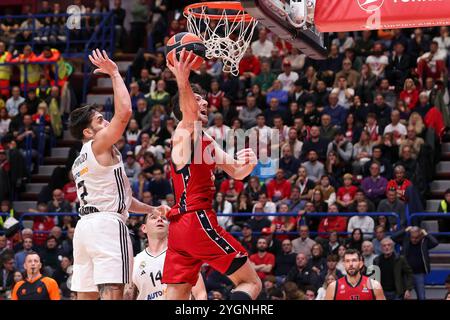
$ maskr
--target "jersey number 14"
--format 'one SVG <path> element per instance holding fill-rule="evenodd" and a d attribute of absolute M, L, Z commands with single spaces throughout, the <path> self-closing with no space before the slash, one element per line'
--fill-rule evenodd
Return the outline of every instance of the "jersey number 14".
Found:
<path fill-rule="evenodd" d="M 161 281 L 162 277 L 161 271 L 158 271 L 156 274 L 156 276 L 153 275 L 153 272 L 150 273 L 150 277 L 152 281 L 153 286 L 156 287 L 156 285 L 155 281 Z"/>

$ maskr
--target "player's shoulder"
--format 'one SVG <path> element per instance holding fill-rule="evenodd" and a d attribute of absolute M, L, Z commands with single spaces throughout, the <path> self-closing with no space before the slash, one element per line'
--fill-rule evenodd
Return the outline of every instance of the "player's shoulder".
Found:
<path fill-rule="evenodd" d="M 56 280 L 52 279 L 54 278 L 47 277 L 43 277 L 41 280 L 47 287 L 48 288 L 58 288 L 58 284 L 57 284 Z"/>

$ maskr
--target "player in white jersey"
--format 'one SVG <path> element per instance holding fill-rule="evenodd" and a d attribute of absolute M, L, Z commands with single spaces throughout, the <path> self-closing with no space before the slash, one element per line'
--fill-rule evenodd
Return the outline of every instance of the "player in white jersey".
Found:
<path fill-rule="evenodd" d="M 131 100 L 127 89 L 119 72 L 117 65 L 109 59 L 105 51 L 101 52 L 97 48 L 89 57 L 91 61 L 97 68 L 94 72 L 107 74 L 111 77 L 114 93 L 114 115 L 110 123 L 103 118 L 102 114 L 97 111 L 95 106 L 89 105 L 76 109 L 71 113 L 69 126 L 71 133 L 74 137 L 83 141 L 83 146 L 79 155 L 72 166 L 72 171 L 77 187 L 77 192 L 80 203 L 80 214 L 81 218 L 76 227 L 73 241 L 74 253 L 74 264 L 71 289 L 76 292 L 79 300 L 94 299 L 122 299 L 125 284 L 130 282 L 133 258 L 131 240 L 125 223 L 128 217 L 128 211 L 139 213 L 161 212 L 163 214 L 170 209 L 166 206 L 152 207 L 133 198 L 129 182 L 125 172 L 120 152 L 114 145 L 122 136 L 132 115 Z"/>
<path fill-rule="evenodd" d="M 124 295 L 125 300 L 166 300 L 166 289 L 167 285 L 161 283 L 162 275 L 167 248 L 168 236 L 168 222 L 165 216 L 158 213 L 154 213 L 144 217 L 144 223 L 140 228 L 147 236 L 148 243 L 147 247 L 134 258 L 134 262 L 132 278 L 132 283 L 126 285 Z M 202 276 L 200 275 L 196 284 L 192 289 L 191 294 L 195 300 L 207 300 L 207 295 Z"/>

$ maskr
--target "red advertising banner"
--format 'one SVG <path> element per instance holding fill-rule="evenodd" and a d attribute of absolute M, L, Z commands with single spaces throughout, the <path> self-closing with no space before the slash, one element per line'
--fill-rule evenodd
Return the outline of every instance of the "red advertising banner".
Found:
<path fill-rule="evenodd" d="M 354 31 L 372 29 L 393 29 L 450 25 L 450 0 L 316 0 L 316 4 L 314 16 L 314 22 L 319 31 L 324 32 Z"/>

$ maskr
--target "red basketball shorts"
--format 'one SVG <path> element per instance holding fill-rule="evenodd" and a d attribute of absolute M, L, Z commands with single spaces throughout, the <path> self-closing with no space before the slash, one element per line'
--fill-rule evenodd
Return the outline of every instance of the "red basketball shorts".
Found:
<path fill-rule="evenodd" d="M 202 210 L 195 212 L 185 213 L 175 217 L 170 221 L 168 239 L 168 249 L 166 255 L 164 266 L 162 282 L 168 284 L 185 283 L 196 284 L 201 266 L 206 263 L 223 274 L 228 270 L 234 258 L 240 253 L 240 256 L 247 255 L 246 251 L 238 241 L 228 233 L 218 224 L 216 214 L 211 210 L 208 211 Z"/>

